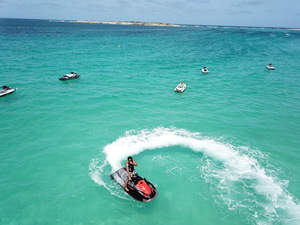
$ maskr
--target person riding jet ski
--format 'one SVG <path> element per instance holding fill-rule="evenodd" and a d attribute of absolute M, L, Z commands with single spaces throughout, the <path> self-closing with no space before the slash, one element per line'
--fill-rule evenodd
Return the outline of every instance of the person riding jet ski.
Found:
<path fill-rule="evenodd" d="M 128 183 L 130 180 L 131 182 L 133 178 L 136 178 L 137 174 L 135 170 L 134 171 L 134 166 L 137 166 L 137 164 L 134 159 L 130 156 L 129 156 L 127 161 L 126 164 L 126 169 L 128 177 L 127 181 L 125 183 L 125 188 L 124 186 L 125 191 L 129 191 L 128 187 Z"/>

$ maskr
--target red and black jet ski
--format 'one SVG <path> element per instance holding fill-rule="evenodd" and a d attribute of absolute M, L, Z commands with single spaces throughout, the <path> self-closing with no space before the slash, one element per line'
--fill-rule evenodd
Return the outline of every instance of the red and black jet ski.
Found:
<path fill-rule="evenodd" d="M 155 198 L 158 194 L 157 190 L 156 189 L 153 184 L 152 184 L 144 178 L 140 177 L 137 173 L 132 178 L 132 180 L 128 182 L 128 190 L 130 191 L 123 190 L 125 191 L 133 198 L 138 201 L 143 202 L 149 202 L 155 199 Z M 125 167 L 124 167 L 111 174 L 111 178 L 113 179 L 124 188 L 126 180 L 127 180 L 127 172 Z"/>

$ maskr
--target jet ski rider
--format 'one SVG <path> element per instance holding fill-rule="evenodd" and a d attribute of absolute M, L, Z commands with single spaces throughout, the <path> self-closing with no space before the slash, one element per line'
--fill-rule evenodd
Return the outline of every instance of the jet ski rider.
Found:
<path fill-rule="evenodd" d="M 128 186 L 128 182 L 132 180 L 132 178 L 136 177 L 137 174 L 135 170 L 134 171 L 134 166 L 137 166 L 137 164 L 134 159 L 130 156 L 129 156 L 127 161 L 126 164 L 126 169 L 128 177 L 127 181 L 126 181 L 124 189 L 127 191 L 129 191 Z"/>

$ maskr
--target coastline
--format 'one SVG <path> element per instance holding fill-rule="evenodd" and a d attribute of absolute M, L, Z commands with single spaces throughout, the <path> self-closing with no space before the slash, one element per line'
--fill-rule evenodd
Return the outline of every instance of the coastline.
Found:
<path fill-rule="evenodd" d="M 78 23 L 82 23 L 99 24 L 118 25 L 128 25 L 147 26 L 154 26 L 173 27 L 183 27 L 188 25 L 182 25 L 166 23 L 158 22 L 150 22 L 130 21 L 97 21 L 77 20 L 51 20 L 49 21 L 55 22 L 59 22 Z M 231 28 L 258 29 L 278 29 L 283 30 L 300 31 L 300 28 L 292 28 L 272 27 L 259 27 L 239 26 L 230 26 L 210 25 L 196 25 L 192 24 L 194 25 L 189 25 L 187 26 L 202 27 L 214 27 L 219 28 L 217 27 L 227 28 Z"/>
<path fill-rule="evenodd" d="M 130 21 L 89 21 L 79 20 L 76 20 L 72 21 L 65 21 L 63 22 L 81 23 L 85 23 L 102 24 L 119 25 L 131 25 L 148 26 L 162 26 L 175 27 L 179 27 L 182 25 L 171 24 L 167 23 L 155 22 L 148 22 Z"/>

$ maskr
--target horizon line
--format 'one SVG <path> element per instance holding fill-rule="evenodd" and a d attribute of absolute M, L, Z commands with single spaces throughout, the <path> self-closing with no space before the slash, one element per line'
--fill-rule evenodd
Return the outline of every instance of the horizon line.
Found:
<path fill-rule="evenodd" d="M 209 24 L 205 25 L 201 24 L 182 24 L 163 22 L 155 22 L 135 21 L 107 21 L 89 20 L 61 19 L 51 19 L 23 18 L 16 18 L 8 17 L 4 18 L 0 17 L 0 19 L 14 19 L 33 20 L 44 20 L 62 22 L 73 22 L 84 23 L 82 22 L 90 23 L 94 22 L 95 24 L 98 23 L 126 23 L 130 22 L 132 23 L 159 24 L 167 24 L 173 26 L 202 26 L 221 27 L 240 28 L 254 28 L 261 29 L 265 28 L 270 29 L 277 29 L 290 30 L 299 31 L 300 29 L 300 28 L 290 27 L 283 27 L 259 26 L 239 25 L 217 25 Z"/>

